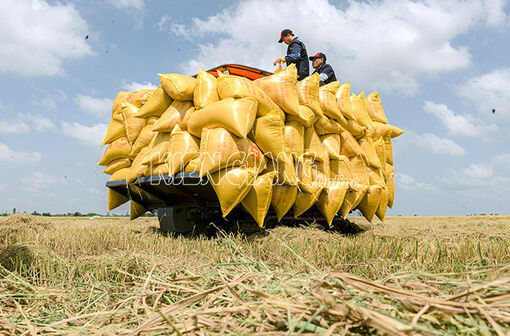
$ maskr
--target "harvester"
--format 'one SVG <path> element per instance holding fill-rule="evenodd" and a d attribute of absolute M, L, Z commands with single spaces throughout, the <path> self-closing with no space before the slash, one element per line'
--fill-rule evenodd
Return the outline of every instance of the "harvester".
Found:
<path fill-rule="evenodd" d="M 107 182 L 106 186 L 140 204 L 148 210 L 157 213 L 161 230 L 170 232 L 183 233 L 207 231 L 211 224 L 224 229 L 239 229 L 245 231 L 257 230 L 258 226 L 247 211 L 239 205 L 224 218 L 220 206 L 218 198 L 207 176 L 200 177 L 199 171 L 185 172 L 181 171 L 172 176 L 164 175 L 141 177 L 131 183 L 126 183 L 126 180 L 111 181 Z M 341 230 L 351 227 L 350 222 L 340 216 L 336 215 L 331 226 L 327 224 L 324 218 L 315 207 L 312 207 L 297 219 L 292 216 L 292 210 L 280 220 L 280 224 L 294 225 L 298 223 L 316 223 L 326 228 L 332 227 Z M 232 64 L 226 64 L 206 71 L 217 78 L 219 72 L 243 77 L 252 80 L 272 75 L 272 73 L 242 65 Z M 274 210 L 270 208 L 265 218 L 264 227 L 271 227 L 278 223 Z"/>

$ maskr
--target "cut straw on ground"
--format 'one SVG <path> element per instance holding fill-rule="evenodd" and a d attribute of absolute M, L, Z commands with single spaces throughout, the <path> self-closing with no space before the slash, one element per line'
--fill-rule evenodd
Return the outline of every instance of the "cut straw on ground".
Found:
<path fill-rule="evenodd" d="M 455 257 L 445 253 L 440 261 L 436 253 L 430 260 L 443 264 L 425 267 L 411 261 L 416 257 L 426 261 L 430 256 L 414 253 L 416 244 L 403 245 L 392 258 L 382 259 L 382 253 L 363 260 L 350 243 L 363 244 L 362 248 L 380 249 L 384 243 L 394 247 L 389 235 L 404 219 L 388 220 L 384 227 L 369 227 L 365 233 L 349 237 L 308 228 L 279 228 L 258 236 L 248 236 L 220 233 L 217 238 L 165 236 L 152 229 L 156 223 L 151 219 L 134 224 L 122 219 L 106 221 L 81 221 L 63 220 L 31 217 L 22 221 L 26 227 L 15 233 L 2 231 L 6 224 L 0 219 L 1 258 L 5 261 L 8 245 L 27 246 L 31 256 L 28 260 L 24 251 L 16 262 L 2 262 L 0 284 L 0 334 L 53 335 L 86 334 L 117 335 L 212 335 L 219 334 L 309 335 L 314 334 L 389 335 L 507 335 L 510 331 L 510 263 L 508 252 L 499 253 L 486 246 L 486 235 L 501 237 L 500 244 L 508 244 L 509 220 L 503 217 L 492 224 L 493 232 L 477 232 L 476 219 L 470 219 L 472 231 L 463 232 L 452 220 L 432 219 L 428 231 L 419 223 L 409 224 L 409 230 L 395 235 L 400 240 L 414 230 L 422 230 L 416 241 L 426 250 L 444 241 L 447 249 L 463 249 L 474 234 L 480 240 L 483 258 L 495 264 L 475 265 L 478 250 Z M 443 233 L 433 232 L 442 222 L 450 222 L 445 229 L 458 232 L 460 237 L 442 241 Z M 338 249 L 337 255 L 350 255 L 343 265 L 325 247 L 332 244 Z M 382 265 L 379 273 L 356 265 L 362 260 L 366 264 Z M 98 231 L 87 236 L 78 234 L 82 228 Z M 62 238 L 63 229 L 74 232 L 74 237 Z M 12 226 L 19 218 L 4 219 Z"/>

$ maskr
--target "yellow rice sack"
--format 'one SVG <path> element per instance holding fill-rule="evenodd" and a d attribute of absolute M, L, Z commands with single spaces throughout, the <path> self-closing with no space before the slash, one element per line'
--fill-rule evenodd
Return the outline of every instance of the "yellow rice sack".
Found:
<path fill-rule="evenodd" d="M 137 156 L 141 149 L 148 146 L 151 142 L 153 138 L 158 134 L 152 130 L 154 123 L 159 119 L 156 117 L 151 117 L 147 119 L 145 124 L 133 145 L 129 157 L 132 159 Z"/>
<path fill-rule="evenodd" d="M 111 119 L 110 123 L 108 128 L 104 139 L 102 143 L 102 145 L 106 145 L 111 143 L 116 140 L 123 137 L 126 137 L 126 131 L 122 115 L 119 116 Z"/>
<path fill-rule="evenodd" d="M 169 107 L 172 102 L 172 100 L 163 89 L 160 85 L 159 87 L 155 89 L 153 93 L 149 99 L 138 111 L 135 116 L 138 118 L 145 118 L 154 116 L 158 117 L 162 115 L 167 108 Z"/>
<path fill-rule="evenodd" d="M 345 130 L 352 134 L 355 138 L 358 138 L 365 135 L 365 132 L 366 128 L 359 125 L 357 121 L 348 119 L 347 119 L 343 117 L 337 119 L 338 124 Z"/>
<path fill-rule="evenodd" d="M 312 127 L 315 122 L 318 118 L 316 114 L 308 107 L 303 105 L 299 105 L 299 115 L 294 117 L 297 117 L 302 124 L 306 127 Z"/>
<path fill-rule="evenodd" d="M 225 217 L 241 202 L 251 189 L 257 176 L 256 170 L 244 167 L 230 167 L 211 174 L 209 179 L 218 198 L 221 206 L 223 217 Z"/>
<path fill-rule="evenodd" d="M 339 159 L 330 159 L 330 173 L 331 178 L 340 181 L 352 181 L 353 177 L 352 173 L 349 167 L 349 159 L 343 155 L 339 155 Z"/>
<path fill-rule="evenodd" d="M 277 216 L 278 222 L 282 219 L 285 214 L 289 211 L 295 202 L 297 195 L 298 188 L 296 185 L 276 184 L 273 187 L 273 193 L 272 197 L 271 204 L 275 211 Z"/>
<path fill-rule="evenodd" d="M 168 165 L 166 162 L 160 164 L 147 166 L 146 170 L 144 174 L 146 176 L 156 176 L 169 175 Z"/>
<path fill-rule="evenodd" d="M 126 137 L 122 137 L 112 142 L 106 149 L 98 165 L 106 166 L 115 160 L 128 157 L 131 150 L 131 146 L 128 141 Z"/>
<path fill-rule="evenodd" d="M 311 109 L 306 106 L 302 105 L 299 105 L 299 115 L 291 115 L 287 114 L 285 120 L 286 121 L 296 121 L 302 124 L 303 126 L 308 127 L 312 127 L 316 120 L 317 120 L 317 116 L 315 115 Z"/>
<path fill-rule="evenodd" d="M 128 158 L 120 158 L 109 163 L 103 171 L 106 174 L 111 175 L 117 171 L 117 170 L 131 166 L 131 160 Z"/>
<path fill-rule="evenodd" d="M 357 207 L 361 212 L 366 219 L 371 223 L 376 212 L 378 210 L 380 198 L 381 198 L 382 187 L 378 185 L 369 186 L 369 187 L 364 197 L 358 205 Z"/>
<path fill-rule="evenodd" d="M 134 92 L 128 91 L 120 91 L 116 96 L 116 97 L 114 100 L 112 107 L 112 114 L 115 113 L 116 110 L 120 108 L 121 103 L 128 102 L 129 102 L 128 98 L 134 94 Z"/>
<path fill-rule="evenodd" d="M 341 217 L 346 218 L 348 214 L 352 207 L 352 203 L 356 200 L 356 196 L 357 188 L 354 186 L 350 184 L 348 189 L 344 197 L 344 199 L 342 203 L 338 212 L 338 213 Z"/>
<path fill-rule="evenodd" d="M 111 175 L 110 180 L 110 181 L 114 181 L 123 180 L 127 178 L 128 173 L 130 169 L 130 167 L 125 167 L 127 168 L 122 168 L 116 171 Z"/>
<path fill-rule="evenodd" d="M 208 105 L 203 108 L 192 113 L 189 118 L 188 123 L 188 131 L 199 138 L 204 127 L 210 128 L 221 127 L 226 129 L 238 136 L 245 137 L 251 129 L 255 120 L 257 111 L 257 103 L 255 99 L 251 98 L 244 98 L 238 99 L 228 98 Z"/>
<path fill-rule="evenodd" d="M 389 136 L 393 138 L 397 137 L 404 133 L 404 131 L 395 126 L 388 124 L 384 124 L 376 122 L 374 122 L 373 132 L 373 136 L 376 137 L 382 137 Z"/>
<path fill-rule="evenodd" d="M 335 94 L 338 90 L 339 81 L 337 81 L 321 86 L 319 89 L 319 98 L 320 104 L 322 111 L 326 116 L 330 118 L 337 119 L 343 118 L 343 116 L 338 105 Z"/>
<path fill-rule="evenodd" d="M 282 155 L 280 160 L 267 160 L 267 164 L 265 172 L 276 171 L 276 176 L 275 183 L 281 184 L 296 185 L 298 184 L 295 165 L 294 161 L 290 152 Z"/>
<path fill-rule="evenodd" d="M 368 186 L 370 183 L 366 164 L 364 159 L 361 155 L 357 155 L 350 158 L 349 159 L 349 168 L 352 174 L 353 178 L 358 180 L 360 184 Z"/>
<path fill-rule="evenodd" d="M 175 73 L 170 74 L 159 74 L 161 83 L 164 90 L 172 99 L 176 100 L 189 101 L 193 101 L 193 96 L 197 83 L 197 79 L 192 77 Z"/>
<path fill-rule="evenodd" d="M 324 217 L 330 227 L 335 216 L 339 211 L 342 204 L 345 196 L 349 187 L 349 182 L 331 181 L 327 184 L 327 187 L 323 189 L 316 204 L 316 206 Z"/>
<path fill-rule="evenodd" d="M 129 171 L 126 177 L 126 181 L 127 183 L 131 183 L 141 176 L 144 176 L 147 166 L 143 165 L 142 162 L 147 154 L 151 151 L 149 147 L 143 147 L 139 152 L 134 159 L 132 163 Z"/>
<path fill-rule="evenodd" d="M 142 107 L 153 94 L 154 90 L 150 89 L 145 89 L 137 91 L 122 91 L 118 93 L 114 101 L 112 108 L 112 114 L 120 108 L 122 103 L 130 103 L 134 105 L 138 108 Z"/>
<path fill-rule="evenodd" d="M 378 208 L 376 211 L 376 215 L 383 223 L 384 221 L 388 203 L 388 198 L 389 198 L 388 194 L 388 190 L 385 188 L 383 188 L 381 192 L 380 202 L 379 203 Z"/>
<path fill-rule="evenodd" d="M 320 140 L 322 144 L 323 150 L 325 150 L 328 154 L 330 159 L 334 159 L 337 160 L 341 159 L 341 155 L 340 152 L 341 148 L 341 144 L 340 135 L 338 134 L 328 134 L 320 137 Z"/>
<path fill-rule="evenodd" d="M 253 129 L 251 133 L 251 136 L 256 145 L 265 153 L 274 160 L 282 161 L 284 158 L 286 149 L 285 140 L 285 124 L 274 111 L 272 111 L 266 115 L 256 119 L 253 125 Z"/>
<path fill-rule="evenodd" d="M 132 104 L 136 106 L 138 108 L 142 107 L 150 98 L 154 92 L 154 90 L 152 89 L 143 89 L 133 93 L 133 94 L 127 102 Z"/>
<path fill-rule="evenodd" d="M 300 123 L 296 121 L 287 121 L 285 125 L 285 142 L 286 146 L 290 152 L 294 157 L 296 159 L 300 158 L 304 153 L 304 126 Z"/>
<path fill-rule="evenodd" d="M 245 98 L 250 97 L 255 99 L 258 104 L 257 117 L 263 116 L 274 110 L 276 110 L 278 114 L 283 121 L 285 120 L 285 115 L 279 106 L 274 102 L 271 99 L 267 94 L 252 81 L 240 76 L 228 75 L 223 75 L 217 79 L 218 91 L 220 99 L 233 98 Z"/>
<path fill-rule="evenodd" d="M 355 116 L 352 109 L 352 105 L 350 99 L 351 93 L 350 95 L 351 83 L 349 82 L 340 86 L 338 90 L 337 89 L 336 97 L 338 106 L 343 116 L 347 119 L 351 120 L 355 120 Z"/>
<path fill-rule="evenodd" d="M 388 207 L 392 208 L 394 202 L 395 186 L 395 182 L 393 176 L 394 175 L 392 175 L 388 177 L 388 179 L 386 183 L 388 191 Z"/>
<path fill-rule="evenodd" d="M 378 157 L 380 162 L 383 175 L 384 176 L 386 176 L 386 164 L 387 160 L 386 156 L 385 143 L 383 138 L 379 138 L 379 139 L 373 141 L 375 149 L 375 151 Z"/>
<path fill-rule="evenodd" d="M 373 121 L 384 123 L 387 123 L 387 118 L 386 118 L 384 110 L 382 106 L 382 102 L 379 96 L 379 92 L 373 92 L 366 97 L 366 103 L 367 111 L 370 117 Z"/>
<path fill-rule="evenodd" d="M 121 113 L 123 117 L 124 126 L 126 135 L 130 144 L 134 144 L 141 131 L 146 123 L 146 119 L 143 119 L 135 117 L 136 113 L 137 113 L 138 109 L 135 105 L 128 103 L 121 103 Z"/>
<path fill-rule="evenodd" d="M 147 212 L 147 210 L 143 205 L 131 200 L 130 205 L 130 220 L 133 220 L 143 215 Z"/>
<path fill-rule="evenodd" d="M 212 128 L 214 129 L 203 128 L 200 141 L 200 176 L 204 176 L 208 173 L 214 172 L 223 168 L 235 166 L 243 166 L 251 168 L 256 168 L 258 172 L 263 170 L 267 164 L 263 154 L 260 150 L 251 140 L 235 136 L 223 128 Z"/>
<path fill-rule="evenodd" d="M 180 125 L 180 128 L 184 128 L 184 120 L 187 115 L 192 113 L 195 109 L 193 103 L 189 101 L 181 101 L 175 100 L 165 111 L 154 125 L 152 130 L 158 132 L 171 132 L 176 125 Z"/>
<path fill-rule="evenodd" d="M 382 171 L 380 168 L 376 168 L 371 166 L 368 166 L 367 172 L 369 177 L 370 185 L 380 185 L 381 187 L 385 187 L 385 182 L 383 174 L 382 176 Z"/>
<path fill-rule="evenodd" d="M 318 73 L 312 75 L 303 79 L 297 84 L 299 95 L 299 104 L 309 107 L 315 114 L 315 115 L 319 117 L 323 116 L 323 111 L 321 110 L 321 106 L 319 98 L 319 81 L 320 77 Z"/>
<path fill-rule="evenodd" d="M 392 138 L 388 135 L 383 138 L 384 139 L 385 147 L 386 158 L 386 162 L 392 165 L 393 165 L 393 152 L 391 139 Z"/>
<path fill-rule="evenodd" d="M 197 76 L 195 90 L 194 88 L 193 101 L 196 109 L 200 109 L 209 104 L 216 102 L 220 100 L 217 91 L 217 79 L 212 75 L 206 72 L 201 68 L 200 69 Z"/>
<path fill-rule="evenodd" d="M 349 158 L 350 158 L 357 155 L 363 155 L 365 158 L 365 153 L 359 144 L 349 132 L 348 132 L 343 131 L 340 135 L 341 143 L 341 149 L 340 154 L 344 155 Z"/>
<path fill-rule="evenodd" d="M 271 204 L 273 187 L 272 184 L 275 176 L 275 172 L 270 172 L 257 177 L 254 184 L 241 202 L 242 206 L 246 209 L 256 222 L 261 228 L 264 226 L 264 221 L 270 205 Z"/>
<path fill-rule="evenodd" d="M 352 107 L 353 113 L 359 125 L 369 128 L 373 127 L 373 122 L 370 118 L 365 108 L 365 106 L 363 102 L 364 98 L 364 92 L 361 92 L 359 95 L 351 94 L 350 100 L 351 100 Z"/>
<path fill-rule="evenodd" d="M 312 177 L 312 166 L 314 163 L 313 158 L 309 155 L 304 154 L 299 158 L 295 161 L 296 175 L 297 179 L 298 177 L 299 187 L 301 190 L 306 191 L 312 193 L 314 189 L 312 185 L 314 181 Z"/>
<path fill-rule="evenodd" d="M 168 150 L 170 138 L 170 133 L 164 132 L 160 132 L 152 139 L 150 146 L 150 150 L 146 157 L 142 161 L 142 165 L 157 165 L 163 163 L 167 160 L 169 155 Z"/>
<path fill-rule="evenodd" d="M 305 129 L 304 136 L 304 152 L 316 157 L 315 160 L 320 161 L 325 161 L 324 153 L 320 139 L 317 134 L 314 128 L 310 127 Z"/>
<path fill-rule="evenodd" d="M 305 186 L 308 188 L 300 188 L 297 193 L 295 203 L 294 201 L 293 208 L 294 218 L 298 218 L 302 214 L 308 210 L 312 205 L 316 203 L 322 190 L 322 186 L 316 183 Z M 306 189 L 311 190 L 306 192 Z"/>
<path fill-rule="evenodd" d="M 364 137 L 363 137 L 358 140 L 359 144 L 363 151 L 363 152 L 368 164 L 373 167 L 381 169 L 380 168 L 382 167 L 378 156 L 377 155 L 374 143 L 372 137 L 368 136 Z"/>
<path fill-rule="evenodd" d="M 287 113 L 293 115 L 299 115 L 299 97 L 296 83 L 297 81 L 297 70 L 294 64 L 291 64 L 282 72 L 255 80 L 254 83 L 260 88 L 279 106 Z"/>
<path fill-rule="evenodd" d="M 319 119 L 315 122 L 314 127 L 318 135 L 321 135 L 337 133 L 338 134 L 344 131 L 343 127 L 336 121 L 329 118 L 325 116 L 319 118 L 317 118 Z"/>
<path fill-rule="evenodd" d="M 314 162 L 311 167 L 311 171 L 312 183 L 318 184 L 323 187 L 327 186 L 329 180 L 327 175 L 323 168 L 318 165 L 317 162 Z"/>
<path fill-rule="evenodd" d="M 125 203 L 129 201 L 129 198 L 118 192 L 112 189 L 108 188 L 107 209 L 107 211 L 111 211 L 116 208 Z"/>
<path fill-rule="evenodd" d="M 331 178 L 330 165 L 330 161 L 328 157 L 325 161 L 316 161 L 317 169 L 325 175 L 327 179 L 329 179 Z M 327 153 L 326 154 L 327 156 Z"/>
<path fill-rule="evenodd" d="M 349 212 L 355 209 L 363 199 L 367 192 L 369 187 L 358 183 L 356 184 L 351 183 L 345 197 L 341 207 L 339 211 L 340 215 L 345 218 Z"/>
<path fill-rule="evenodd" d="M 112 189 L 108 188 L 108 209 L 106 210 L 110 211 L 129 201 L 129 198 L 118 192 Z"/>
<path fill-rule="evenodd" d="M 194 159 L 199 157 L 200 153 L 200 140 L 196 137 L 192 136 L 189 132 L 180 129 L 178 125 L 176 125 L 171 133 L 168 148 L 168 158 L 166 162 L 168 166 L 168 175 L 174 175 L 178 172 L 184 169 L 189 162 Z"/>
<path fill-rule="evenodd" d="M 386 163 L 386 167 L 385 171 L 386 175 L 386 179 L 391 176 L 394 176 L 395 172 L 394 167 L 392 164 Z"/>
<path fill-rule="evenodd" d="M 184 172 L 189 172 L 200 171 L 200 164 L 201 166 L 200 158 L 198 157 L 189 161 L 189 162 L 185 167 Z"/>

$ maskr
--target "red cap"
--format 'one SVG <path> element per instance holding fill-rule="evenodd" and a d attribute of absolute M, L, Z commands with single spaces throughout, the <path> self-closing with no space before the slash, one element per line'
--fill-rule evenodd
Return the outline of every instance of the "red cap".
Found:
<path fill-rule="evenodd" d="M 293 32 L 289 29 L 285 29 L 281 31 L 280 39 L 279 39 L 278 43 L 284 42 L 283 41 L 283 37 L 288 35 L 289 34 L 293 35 Z"/>
<path fill-rule="evenodd" d="M 309 60 L 312 61 L 316 58 L 322 58 L 326 63 L 326 58 L 325 54 L 324 54 L 320 52 L 319 52 L 314 55 L 309 57 Z"/>

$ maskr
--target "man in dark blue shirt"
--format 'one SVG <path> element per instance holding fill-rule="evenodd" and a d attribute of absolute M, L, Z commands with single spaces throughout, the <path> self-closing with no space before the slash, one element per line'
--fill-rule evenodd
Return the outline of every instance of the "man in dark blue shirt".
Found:
<path fill-rule="evenodd" d="M 312 61 L 312 67 L 316 70 L 312 74 L 318 73 L 320 76 L 320 83 L 319 81 L 320 86 L 333 82 L 337 80 L 333 69 L 330 64 L 326 64 L 326 56 L 320 52 L 308 58 Z"/>
<path fill-rule="evenodd" d="M 278 43 L 285 42 L 288 46 L 287 51 L 287 55 L 282 57 L 275 60 L 273 64 L 276 65 L 282 62 L 286 62 L 288 66 L 292 63 L 296 64 L 298 75 L 298 80 L 302 80 L 309 75 L 309 65 L 307 52 L 304 43 L 299 40 L 293 33 L 290 29 L 284 29 L 281 33 Z"/>

